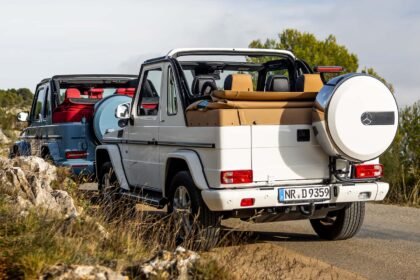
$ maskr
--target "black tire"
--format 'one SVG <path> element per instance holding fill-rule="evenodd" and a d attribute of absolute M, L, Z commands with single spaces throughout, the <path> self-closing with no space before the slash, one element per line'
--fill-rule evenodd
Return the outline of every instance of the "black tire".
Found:
<path fill-rule="evenodd" d="M 190 198 L 191 212 L 189 221 L 192 221 L 191 230 L 192 231 L 181 234 L 181 232 L 175 236 L 177 245 L 182 245 L 190 248 L 194 250 L 209 250 L 217 245 L 219 240 L 221 220 L 221 215 L 217 212 L 210 211 L 202 199 L 200 191 L 195 185 L 189 171 L 181 171 L 175 175 L 171 182 L 169 196 L 169 201 L 167 209 L 169 214 L 175 214 L 176 208 L 175 194 L 177 193 L 177 189 L 184 187 L 188 193 Z M 185 224 L 181 221 L 178 221 L 184 228 Z"/>
<path fill-rule="evenodd" d="M 100 171 L 99 186 L 99 203 L 104 213 L 105 218 L 109 221 L 117 220 L 118 219 L 122 220 L 132 216 L 135 212 L 135 203 L 123 198 L 120 192 L 120 186 L 112 165 L 111 162 L 105 162 L 101 167 Z"/>
<path fill-rule="evenodd" d="M 14 146 L 10 149 L 9 158 L 12 159 L 20 156 L 20 154 L 19 150 L 17 146 Z"/>
<path fill-rule="evenodd" d="M 326 218 L 320 219 L 314 219 L 310 220 L 312 226 L 314 230 L 322 239 L 331 240 L 343 240 L 351 238 L 357 234 L 361 227 L 363 223 L 365 214 L 365 202 L 355 202 L 340 210 L 329 213 Z"/>

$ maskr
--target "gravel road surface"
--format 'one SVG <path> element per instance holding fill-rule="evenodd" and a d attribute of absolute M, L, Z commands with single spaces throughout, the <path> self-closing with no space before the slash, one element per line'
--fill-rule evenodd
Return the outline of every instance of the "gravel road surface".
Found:
<path fill-rule="evenodd" d="M 420 209 L 378 204 L 367 204 L 366 215 L 362 229 L 357 236 L 349 240 L 341 241 L 322 241 L 314 233 L 308 221 L 279 222 L 275 223 L 255 224 L 232 222 L 227 224 L 237 226 L 242 230 L 257 232 L 259 242 L 267 242 L 281 246 L 307 256 L 326 262 L 343 269 L 353 272 L 370 279 L 420 279 Z"/>
<path fill-rule="evenodd" d="M 256 224 L 242 222 L 237 219 L 225 221 L 225 226 L 236 228 L 240 231 L 251 231 L 258 241 L 256 242 L 268 243 L 283 247 L 305 256 L 320 260 L 342 269 L 352 272 L 369 279 L 420 279 L 420 208 L 403 207 L 391 205 L 375 204 L 367 203 L 366 214 L 363 226 L 358 235 L 349 240 L 341 241 L 324 241 L 319 239 L 312 229 L 309 222 L 305 220 L 297 221 Z M 87 184 L 80 189 L 95 190 L 97 185 Z"/>

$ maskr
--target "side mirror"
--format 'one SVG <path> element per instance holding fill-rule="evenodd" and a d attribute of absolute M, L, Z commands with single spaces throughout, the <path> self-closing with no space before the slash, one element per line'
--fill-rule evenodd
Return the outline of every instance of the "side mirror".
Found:
<path fill-rule="evenodd" d="M 131 107 L 130 103 L 125 103 L 118 105 L 115 112 L 115 117 L 119 119 L 129 119 L 130 113 L 130 107 Z"/>
<path fill-rule="evenodd" d="M 17 120 L 20 122 L 27 122 L 29 119 L 29 113 L 27 112 L 19 112 L 17 115 Z"/>

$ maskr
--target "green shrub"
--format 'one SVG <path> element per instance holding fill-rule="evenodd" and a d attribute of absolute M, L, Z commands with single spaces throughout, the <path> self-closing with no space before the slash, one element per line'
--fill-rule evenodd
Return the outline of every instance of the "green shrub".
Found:
<path fill-rule="evenodd" d="M 411 106 L 406 107 L 400 111 L 399 122 L 399 129 L 392 145 L 387 152 L 382 155 L 380 159 L 385 168 L 385 181 L 390 182 L 390 190 L 388 195 L 386 201 L 392 203 L 399 203 L 415 206 L 420 206 L 420 129 L 420 100 Z"/>

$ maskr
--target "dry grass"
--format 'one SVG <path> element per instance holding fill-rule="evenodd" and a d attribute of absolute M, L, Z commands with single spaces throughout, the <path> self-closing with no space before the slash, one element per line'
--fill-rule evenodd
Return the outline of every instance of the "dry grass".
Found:
<path fill-rule="evenodd" d="M 80 219 L 56 219 L 41 211 L 33 211 L 24 216 L 16 212 L 14 206 L 7 203 L 0 194 L 0 279 L 37 279 L 50 266 L 61 264 L 103 265 L 118 271 L 123 271 L 132 279 L 136 279 L 137 274 L 128 268 L 135 267 L 149 259 L 161 249 L 172 250 L 176 248 L 175 237 L 180 228 L 173 217 L 149 207 L 137 205 L 137 211 L 133 211 L 126 207 L 115 215 L 109 216 L 106 208 L 98 201 L 97 196 L 78 190 L 78 185 L 69 178 L 70 172 L 63 168 L 58 168 L 58 181 L 53 184 L 53 188 L 66 190 L 70 194 L 81 209 L 82 215 Z M 219 246 L 210 252 L 202 252 L 200 261 L 192 269 L 191 279 L 358 279 L 353 275 L 344 273 L 329 265 L 307 260 L 303 257 L 278 246 L 258 243 L 255 234 L 248 232 L 240 232 L 233 229 L 224 229 Z M 197 235 L 193 235 L 183 245 L 187 247 L 194 247 L 194 241 Z"/>
<path fill-rule="evenodd" d="M 123 271 L 125 267 L 137 265 L 152 257 L 155 253 L 162 249 L 172 250 L 176 247 L 174 235 L 178 229 L 171 217 L 148 215 L 142 212 L 126 214 L 109 221 L 99 205 L 90 203 L 80 192 L 76 194 L 73 184 L 68 179 L 65 188 L 70 191 L 78 205 L 83 205 L 83 214 L 81 219 L 57 219 L 39 211 L 32 211 L 27 215 L 23 216 L 16 212 L 14 206 L 9 204 L 0 196 L 0 279 L 6 278 L 13 279 L 36 279 L 50 266 L 60 264 L 98 264 L 107 266 L 118 271 Z M 204 258 L 194 267 L 192 278 L 199 279 L 227 279 L 227 274 L 225 270 L 219 268 L 215 262 Z M 62 189 L 65 184 L 61 184 Z"/>

